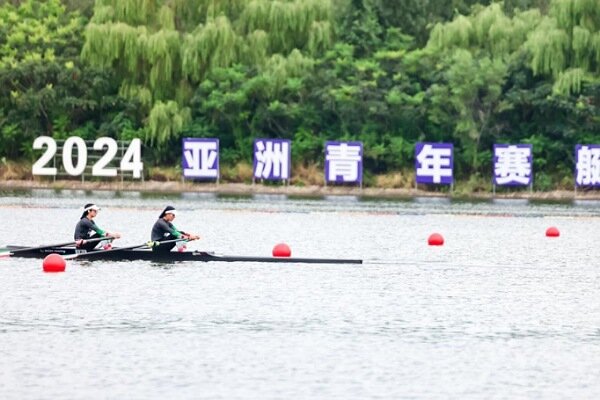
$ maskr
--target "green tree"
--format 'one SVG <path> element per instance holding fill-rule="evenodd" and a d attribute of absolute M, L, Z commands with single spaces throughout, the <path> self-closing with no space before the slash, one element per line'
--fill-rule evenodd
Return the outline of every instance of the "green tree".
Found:
<path fill-rule="evenodd" d="M 503 124 L 494 118 L 503 106 L 503 89 L 508 78 L 509 64 L 517 57 L 528 33 L 534 30 L 541 19 L 539 10 L 519 11 L 511 18 L 504 13 L 500 4 L 496 3 L 486 7 L 476 7 L 470 16 L 459 16 L 449 23 L 436 25 L 433 30 L 427 48 L 427 55 L 438 60 L 438 74 L 432 78 L 432 85 L 429 91 L 429 100 L 432 106 L 430 114 L 433 122 L 447 121 L 454 115 L 453 138 L 460 142 L 459 159 L 467 163 L 465 173 L 476 171 L 481 167 L 480 159 L 481 143 L 483 138 L 487 148 L 491 144 L 492 138 L 500 133 Z"/>
<path fill-rule="evenodd" d="M 0 153 L 5 156 L 15 157 L 21 152 L 23 144 L 41 133 L 52 134 L 54 122 L 60 120 L 65 121 L 65 114 L 57 113 L 53 108 L 65 81 L 70 78 L 70 73 L 75 73 L 75 64 L 68 58 L 78 52 L 77 46 L 78 34 L 83 30 L 83 21 L 76 12 L 68 13 L 59 0 L 38 1 L 28 0 L 14 5 L 8 2 L 0 7 L 0 115 L 4 115 L 0 120 Z"/>
<path fill-rule="evenodd" d="M 170 121 L 174 124 L 186 120 L 185 116 L 190 113 L 189 104 L 196 89 L 212 71 L 238 64 L 247 65 L 262 72 L 278 65 L 277 75 L 295 74 L 294 62 L 285 61 L 299 58 L 296 53 L 306 57 L 318 53 L 330 46 L 333 36 L 330 1 L 311 0 L 277 1 L 266 0 L 217 2 L 206 0 L 193 2 L 152 0 L 99 0 L 96 5 L 93 19 L 86 29 L 82 58 L 94 66 L 114 69 L 121 82 L 121 94 L 126 95 L 144 94 L 145 102 L 150 104 L 149 117 L 155 113 L 154 108 L 162 107 L 170 101 L 177 102 L 178 108 L 172 107 L 173 117 Z M 170 132 L 176 135 L 180 130 L 177 126 L 165 127 L 169 120 L 148 118 L 148 139 L 158 142 L 168 136 L 158 132 Z M 163 121 L 158 127 L 153 124 Z"/>
<path fill-rule="evenodd" d="M 35 1 L 26 0 L 0 6 L 0 83 L 0 155 L 14 158 L 31 152 L 31 143 L 38 135 L 50 135 L 61 139 L 73 133 L 85 138 L 93 138 L 100 133 L 118 138 L 126 126 L 134 130 L 139 129 L 138 101 L 126 101 L 118 95 L 118 87 L 111 73 L 82 65 L 79 60 L 85 21 L 77 11 L 70 11 L 58 0 Z"/>
<path fill-rule="evenodd" d="M 531 66 L 535 74 L 551 76 L 554 82 L 553 90 L 555 94 L 561 94 L 580 93 L 584 83 L 599 83 L 600 69 L 600 9 L 597 0 L 552 0 L 549 15 L 544 18 L 537 28 L 528 38 L 526 46 L 531 55 Z"/>

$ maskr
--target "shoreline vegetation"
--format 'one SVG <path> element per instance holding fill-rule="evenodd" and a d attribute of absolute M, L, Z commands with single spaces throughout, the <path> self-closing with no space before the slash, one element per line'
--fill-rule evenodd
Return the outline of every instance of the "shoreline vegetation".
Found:
<path fill-rule="evenodd" d="M 414 159 L 417 142 L 453 144 L 452 162 L 456 183 L 453 193 L 462 196 L 490 192 L 494 145 L 531 145 L 533 191 L 573 190 L 576 146 L 600 144 L 600 8 L 597 0 L 455 0 L 449 8 L 446 0 L 406 1 L 360 0 L 269 0 L 251 1 L 173 0 L 17 0 L 0 3 L 0 147 L 0 160 L 28 163 L 43 154 L 32 145 L 42 135 L 61 141 L 73 136 L 89 142 L 104 137 L 126 142 L 141 139 L 147 180 L 160 180 L 149 166 L 171 166 L 178 181 L 183 138 L 218 139 L 221 170 L 222 182 L 251 183 L 236 167 L 251 164 L 254 139 L 284 139 L 292 141 L 293 186 L 320 186 L 325 141 L 362 142 L 362 163 L 366 188 L 413 189 Z M 305 176 L 295 168 L 300 164 L 316 171 Z M 502 189 L 525 195 L 526 189 Z M 521 159 L 515 167 L 526 167 Z"/>
<path fill-rule="evenodd" d="M 3 163 L 0 167 L 0 190 L 21 190 L 36 189 L 69 190 L 131 191 L 169 194 L 186 192 L 211 193 L 242 196 L 258 194 L 275 194 L 301 197 L 352 196 L 371 198 L 405 199 L 417 197 L 442 197 L 460 199 L 527 199 L 545 201 L 600 200 L 600 190 L 576 190 L 563 187 L 547 190 L 530 190 L 526 187 L 520 188 L 498 188 L 493 194 L 491 178 L 465 181 L 458 180 L 452 189 L 448 186 L 432 186 L 420 185 L 415 188 L 413 172 L 397 172 L 369 177 L 367 184 L 362 188 L 356 186 L 324 185 L 323 173 L 316 166 L 296 168 L 289 185 L 281 183 L 261 182 L 252 183 L 252 169 L 250 165 L 240 163 L 233 167 L 224 167 L 221 171 L 221 182 L 194 181 L 182 180 L 180 168 L 168 167 L 150 167 L 143 182 L 129 179 L 102 180 L 86 178 L 83 182 L 80 178 L 54 180 L 48 177 L 32 177 L 29 163 Z"/>

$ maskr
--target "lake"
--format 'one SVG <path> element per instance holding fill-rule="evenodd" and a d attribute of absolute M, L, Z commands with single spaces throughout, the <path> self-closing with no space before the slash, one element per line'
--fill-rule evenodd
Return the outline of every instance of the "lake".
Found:
<path fill-rule="evenodd" d="M 123 234 L 115 245 L 134 245 L 148 240 L 152 225 L 166 204 L 174 205 L 179 212 L 174 225 L 203 237 L 187 247 L 224 254 L 269 256 L 275 243 L 286 242 L 296 257 L 363 258 L 363 265 L 212 263 L 155 264 L 147 262 L 68 261 L 66 273 L 43 274 L 41 259 L 0 259 L 0 394 L 3 399 L 61 398 L 66 399 L 337 399 L 562 398 L 597 399 L 600 395 L 600 274 L 598 242 L 600 231 L 600 201 L 545 204 L 516 200 L 457 202 L 442 198 L 420 198 L 402 201 L 364 200 L 354 197 L 307 199 L 273 195 L 237 197 L 190 193 L 173 196 L 132 193 L 39 190 L 1 193 L 0 202 L 0 244 L 39 245 L 70 240 L 84 204 L 93 201 L 103 208 L 96 219 L 99 226 Z M 426 238 L 436 231 L 445 237 L 445 246 L 429 247 Z M 554 225 L 562 232 L 560 238 L 545 238 L 546 228 Z"/>

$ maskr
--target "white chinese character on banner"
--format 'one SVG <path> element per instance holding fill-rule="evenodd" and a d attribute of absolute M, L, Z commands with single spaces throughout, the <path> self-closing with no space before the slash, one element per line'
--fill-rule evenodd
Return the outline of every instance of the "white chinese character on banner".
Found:
<path fill-rule="evenodd" d="M 497 158 L 495 165 L 495 174 L 497 184 L 501 185 L 514 182 L 526 185 L 530 183 L 530 179 L 532 166 L 529 159 L 531 155 L 531 147 L 521 147 L 513 145 L 509 145 L 508 147 L 495 148 L 495 155 Z"/>
<path fill-rule="evenodd" d="M 184 156 L 188 167 L 184 171 L 184 176 L 189 177 L 216 178 L 218 177 L 218 169 L 214 166 L 218 153 L 217 142 L 197 141 L 186 141 L 184 144 Z"/>
<path fill-rule="evenodd" d="M 272 178 L 289 179 L 289 142 L 257 141 L 256 146 L 257 150 L 255 155 L 257 162 L 254 177 L 266 179 Z"/>
<path fill-rule="evenodd" d="M 420 165 L 416 171 L 417 176 L 423 176 L 432 177 L 433 183 L 441 183 L 442 177 L 452 177 L 452 167 L 450 163 L 452 152 L 451 148 L 435 148 L 429 144 L 425 144 L 417 156 L 417 159 Z"/>
<path fill-rule="evenodd" d="M 593 147 L 583 146 L 578 149 L 576 169 L 576 181 L 578 185 L 596 185 L 600 184 L 600 147 Z"/>
<path fill-rule="evenodd" d="M 359 173 L 359 164 L 362 159 L 360 154 L 361 150 L 361 146 L 349 145 L 346 143 L 342 143 L 338 145 L 329 145 L 327 148 L 327 152 L 326 159 L 329 163 L 328 176 L 328 181 L 335 181 L 337 176 L 341 176 L 344 182 L 353 182 L 357 181 Z"/>

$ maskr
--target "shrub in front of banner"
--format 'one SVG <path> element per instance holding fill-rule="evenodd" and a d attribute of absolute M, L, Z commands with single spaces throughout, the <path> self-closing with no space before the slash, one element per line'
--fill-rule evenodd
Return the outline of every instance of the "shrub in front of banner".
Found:
<path fill-rule="evenodd" d="M 533 163 L 532 154 L 532 144 L 518 144 L 514 145 L 504 144 L 494 144 L 493 150 L 494 176 L 494 184 L 501 186 L 517 186 L 522 185 L 527 186 L 532 184 L 532 167 Z"/>
<path fill-rule="evenodd" d="M 212 138 L 182 138 L 182 162 L 183 174 L 185 178 L 196 179 L 219 179 L 219 140 Z"/>
<path fill-rule="evenodd" d="M 343 183 L 362 183 L 363 169 L 363 147 L 362 142 L 349 142 L 327 141 L 325 144 L 325 178 L 326 182 Z"/>
<path fill-rule="evenodd" d="M 416 183 L 433 184 L 453 184 L 453 144 L 449 143 L 437 143 L 417 142 L 415 149 L 415 157 L 416 179 Z"/>
<path fill-rule="evenodd" d="M 286 181 L 290 179 L 291 153 L 291 141 L 286 139 L 256 139 L 254 142 L 254 160 L 253 164 L 254 178 L 256 179 L 275 180 L 273 181 L 281 180 Z"/>
<path fill-rule="evenodd" d="M 575 184 L 578 186 L 600 186 L 600 145 L 584 145 L 578 144 L 575 148 Z"/>

